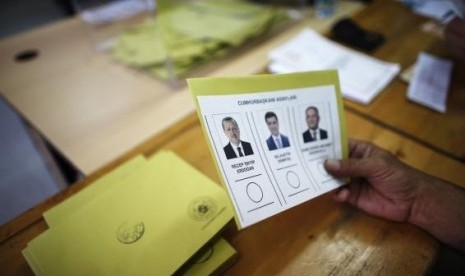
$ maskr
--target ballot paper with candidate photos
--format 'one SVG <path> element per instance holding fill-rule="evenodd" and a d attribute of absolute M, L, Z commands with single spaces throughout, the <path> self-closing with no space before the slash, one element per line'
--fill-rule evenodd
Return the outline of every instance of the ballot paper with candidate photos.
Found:
<path fill-rule="evenodd" d="M 228 192 L 235 210 L 236 222 L 239 228 L 244 228 L 343 185 L 344 181 L 331 177 L 325 170 L 323 164 L 326 159 L 347 157 L 348 151 L 345 119 L 337 71 L 329 70 L 279 75 L 261 75 L 242 77 L 189 79 L 188 83 L 195 100 L 199 117 L 224 186 Z"/>

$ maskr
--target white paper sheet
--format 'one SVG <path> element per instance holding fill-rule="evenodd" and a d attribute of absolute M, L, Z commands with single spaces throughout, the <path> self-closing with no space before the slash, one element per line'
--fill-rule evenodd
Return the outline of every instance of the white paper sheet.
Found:
<path fill-rule="evenodd" d="M 156 8 L 155 1 L 126 0 L 118 1 L 112 2 L 93 8 L 82 11 L 80 15 L 83 20 L 84 21 L 94 25 L 98 25 L 125 19 L 144 11 L 152 11 Z"/>
<path fill-rule="evenodd" d="M 412 79 L 411 79 L 407 95 L 408 98 L 413 101 L 422 104 L 439 112 L 446 113 L 446 104 L 452 69 L 452 62 L 448 60 L 439 58 L 425 53 L 420 53 L 419 57 L 416 63 Z"/>
<path fill-rule="evenodd" d="M 414 12 L 424 16 L 436 19 L 440 21 L 444 24 L 446 24 L 451 21 L 454 17 L 463 13 L 462 11 L 464 7 L 463 3 L 460 3 L 460 1 L 417 1 L 413 7 Z"/>
<path fill-rule="evenodd" d="M 335 92 L 333 86 L 297 89 L 275 92 L 221 96 L 201 96 L 197 98 L 203 114 L 211 142 L 215 147 L 215 154 L 225 183 L 232 199 L 241 227 L 245 227 L 292 207 L 340 186 L 343 182 L 328 175 L 323 166 L 324 161 L 329 158 L 341 158 L 340 127 Z M 230 144 L 222 128 L 222 120 L 226 117 L 232 117 L 237 123 L 240 130 L 240 138 L 243 143 L 249 143 L 254 151 L 241 158 L 227 158 L 226 147 Z M 318 141 L 304 142 L 302 132 L 309 129 L 305 123 L 305 110 L 309 105 L 318 106 L 321 119 L 320 127 L 328 132 L 328 137 Z M 289 141 L 290 145 L 280 149 L 270 150 L 266 140 L 271 136 L 264 118 L 267 111 L 273 111 L 279 117 L 280 134 L 286 136 Z M 258 99 L 278 99 L 278 100 L 252 104 Z"/>
<path fill-rule="evenodd" d="M 344 97 L 364 104 L 369 104 L 382 90 L 400 71 L 400 66 L 397 64 L 385 62 L 368 56 L 346 48 L 325 38 L 316 32 L 310 29 L 306 29 L 285 44 L 270 51 L 269 56 L 271 63 L 268 69 L 274 73 L 284 73 L 328 69 L 337 69 L 339 74 L 342 93 Z"/>

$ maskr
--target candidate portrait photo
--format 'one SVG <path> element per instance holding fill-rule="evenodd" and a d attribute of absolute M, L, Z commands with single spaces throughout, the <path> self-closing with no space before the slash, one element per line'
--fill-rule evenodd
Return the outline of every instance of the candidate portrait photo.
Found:
<path fill-rule="evenodd" d="M 290 147 L 290 145 L 289 138 L 281 133 L 280 132 L 279 127 L 279 123 L 277 115 L 273 112 L 270 111 L 265 114 L 265 121 L 268 128 L 270 132 L 270 136 L 269 137 L 266 141 L 268 148 L 270 151 L 288 147 Z"/>
<path fill-rule="evenodd" d="M 318 108 L 314 106 L 311 106 L 306 109 L 305 114 L 306 123 L 308 127 L 308 128 L 303 134 L 303 139 L 304 143 L 313 142 L 315 141 L 328 139 L 328 133 L 325 129 L 321 129 L 319 126 L 320 122 L 320 117 Z"/>
<path fill-rule="evenodd" d="M 250 155 L 254 154 L 251 144 L 247 142 L 240 139 L 240 130 L 236 120 L 231 117 L 225 117 L 222 121 L 222 126 L 224 133 L 229 140 L 228 144 L 223 147 L 223 149 L 227 159 L 231 159 Z"/>

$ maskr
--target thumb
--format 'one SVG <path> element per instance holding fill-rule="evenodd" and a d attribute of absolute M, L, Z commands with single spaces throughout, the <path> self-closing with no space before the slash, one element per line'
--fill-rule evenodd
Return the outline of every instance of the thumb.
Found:
<path fill-rule="evenodd" d="M 370 163 L 365 159 L 356 159 L 350 158 L 352 159 L 345 159 L 341 160 L 329 159 L 325 161 L 324 166 L 327 172 L 334 176 L 338 178 L 349 177 L 368 177 L 372 171 L 372 167 Z"/>

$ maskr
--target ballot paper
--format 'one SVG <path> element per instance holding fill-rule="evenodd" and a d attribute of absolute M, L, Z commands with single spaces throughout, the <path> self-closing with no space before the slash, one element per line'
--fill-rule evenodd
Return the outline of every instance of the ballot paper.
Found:
<path fill-rule="evenodd" d="M 30 242 L 23 253 L 34 272 L 39 275 L 171 275 L 217 234 L 233 216 L 225 191 L 219 186 L 190 166 L 172 152 L 160 152 L 143 163 L 138 159 L 133 160 L 116 174 L 111 177 L 117 184 L 110 187 L 101 180 L 106 189 L 92 189 L 86 196 L 67 204 L 64 212 L 57 213 L 61 221 L 53 221 L 52 227 Z M 235 254 L 227 246 L 222 249 L 225 255 L 219 262 L 213 261 L 210 269 Z M 98 198 L 92 199 L 87 195 L 98 192 Z M 127 177 L 128 166 L 136 170 Z M 78 203 L 83 206 L 73 205 Z"/>
<path fill-rule="evenodd" d="M 287 17 L 284 9 L 277 9 L 267 5 L 261 5 L 245 1 L 213 0 L 201 0 L 176 3 L 169 1 L 158 1 L 157 17 L 142 24 L 128 29 L 119 36 L 116 44 L 112 51 L 112 56 L 118 61 L 141 69 L 164 79 L 170 79 L 170 72 L 176 76 L 186 75 L 197 66 L 223 56 L 230 52 L 235 48 L 248 42 L 254 38 L 258 37 L 277 24 L 284 21 Z M 167 67 L 167 60 L 171 65 Z"/>
<path fill-rule="evenodd" d="M 311 29 L 305 29 L 292 39 L 284 44 L 270 51 L 269 56 L 271 62 L 268 69 L 273 73 L 285 73 L 316 70 L 333 69 L 338 69 L 341 86 L 342 95 L 346 98 L 364 104 L 369 104 L 400 71 L 400 66 L 397 64 L 385 62 L 347 48 L 329 40 Z"/>
<path fill-rule="evenodd" d="M 326 172 L 323 165 L 326 159 L 347 157 L 347 139 L 346 128 L 339 85 L 336 70 L 288 74 L 222 78 L 205 78 L 189 79 L 188 83 L 195 100 L 202 126 L 223 183 L 229 193 L 235 211 L 238 228 L 244 228 L 345 184 L 343 180 L 335 179 Z M 313 130 L 317 132 L 315 140 Z"/>
<path fill-rule="evenodd" d="M 446 104 L 452 69 L 452 63 L 450 60 L 442 59 L 426 53 L 420 53 L 414 68 L 412 79 L 411 79 L 407 94 L 408 99 L 433 109 L 439 112 L 446 113 Z"/>

